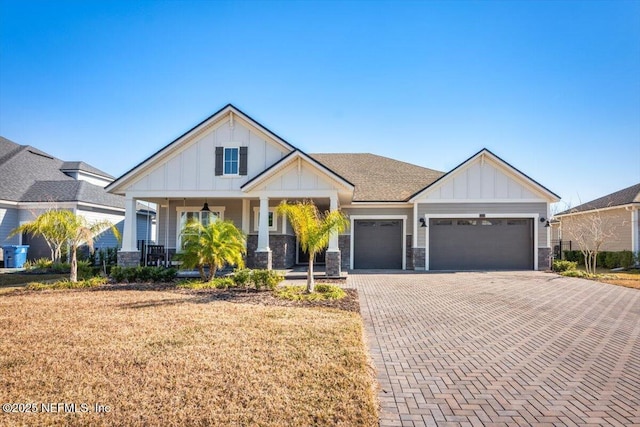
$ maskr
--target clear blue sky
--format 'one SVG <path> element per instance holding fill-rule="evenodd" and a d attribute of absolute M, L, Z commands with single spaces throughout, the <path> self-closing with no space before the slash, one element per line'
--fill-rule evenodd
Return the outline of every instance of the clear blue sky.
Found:
<path fill-rule="evenodd" d="M 640 182 L 640 1 L 473 1 L 323 2 L 121 1 L 0 1 L 0 134 L 21 144 L 33 145 L 64 160 L 83 160 L 117 177 L 229 102 L 233 104 L 305 152 L 372 152 L 446 172 L 485 146 L 574 205 Z"/>

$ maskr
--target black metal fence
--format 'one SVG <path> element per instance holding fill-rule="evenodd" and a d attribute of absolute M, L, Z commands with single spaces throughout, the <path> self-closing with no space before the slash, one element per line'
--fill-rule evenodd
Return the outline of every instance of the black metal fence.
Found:
<path fill-rule="evenodd" d="M 569 251 L 573 250 L 572 242 L 569 240 L 552 240 L 551 242 L 553 251 L 553 255 L 554 259 L 564 259 L 563 251 Z"/>

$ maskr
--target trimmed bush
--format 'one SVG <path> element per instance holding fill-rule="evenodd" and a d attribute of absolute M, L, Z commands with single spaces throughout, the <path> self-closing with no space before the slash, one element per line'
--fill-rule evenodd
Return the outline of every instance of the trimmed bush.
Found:
<path fill-rule="evenodd" d="M 284 279 L 284 275 L 274 270 L 252 270 L 250 276 L 250 282 L 252 283 L 256 290 L 260 290 L 263 288 L 270 290 L 274 290 Z"/>
<path fill-rule="evenodd" d="M 233 280 L 236 286 L 244 288 L 248 288 L 251 282 L 251 269 L 235 269 L 233 276 Z"/>
<path fill-rule="evenodd" d="M 200 290 L 198 289 L 227 289 L 235 285 L 235 283 L 233 279 L 229 277 L 223 277 L 221 278 L 215 278 L 208 282 L 204 282 L 201 280 L 196 280 L 190 279 L 182 281 L 177 285 L 179 288 Z"/>
<path fill-rule="evenodd" d="M 37 290 L 35 291 L 46 290 L 71 289 L 90 288 L 100 286 L 105 284 L 109 281 L 105 278 L 97 277 L 93 277 L 85 280 L 80 280 L 77 282 L 72 282 L 68 280 L 63 280 L 52 283 L 47 283 L 33 282 L 28 284 L 24 289 L 31 290 Z"/>
<path fill-rule="evenodd" d="M 554 260 L 553 263 L 553 271 L 559 272 L 563 272 L 572 270 L 576 270 L 577 266 L 577 262 L 562 260 Z"/>
<path fill-rule="evenodd" d="M 280 298 L 295 301 L 312 301 L 331 300 L 344 298 L 346 296 L 346 292 L 341 288 L 337 286 L 328 284 L 316 284 L 314 293 L 306 293 L 306 286 L 302 285 L 290 285 L 281 287 L 275 290 L 274 295 Z"/>
<path fill-rule="evenodd" d="M 153 267 L 143 267 L 139 266 L 135 267 L 127 267 L 113 266 L 110 273 L 111 279 L 117 283 L 126 282 L 132 283 L 139 282 L 169 282 L 175 279 L 177 274 L 177 270 L 173 268 Z"/>
<path fill-rule="evenodd" d="M 597 267 L 610 269 L 617 268 L 630 268 L 635 264 L 636 258 L 632 251 L 602 251 L 597 254 Z M 577 262 L 578 265 L 583 266 L 584 264 L 584 257 L 581 251 L 577 250 L 573 250 L 571 251 L 563 251 L 564 257 L 566 261 Z"/>

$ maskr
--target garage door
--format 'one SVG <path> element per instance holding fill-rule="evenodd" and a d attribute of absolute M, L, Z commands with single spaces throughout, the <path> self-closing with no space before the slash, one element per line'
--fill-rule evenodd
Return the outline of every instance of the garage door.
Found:
<path fill-rule="evenodd" d="M 402 220 L 356 220 L 354 223 L 354 269 L 402 269 Z"/>
<path fill-rule="evenodd" d="M 513 218 L 494 218 L 462 219 L 451 218 L 447 219 L 431 219 L 429 225 L 429 269 L 434 270 L 512 270 L 533 269 L 533 224 L 532 219 Z"/>

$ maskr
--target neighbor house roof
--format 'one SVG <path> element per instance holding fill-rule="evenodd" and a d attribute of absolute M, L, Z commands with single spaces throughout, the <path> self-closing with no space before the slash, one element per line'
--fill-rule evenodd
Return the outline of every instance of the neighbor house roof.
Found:
<path fill-rule="evenodd" d="M 107 193 L 103 188 L 85 181 L 76 180 L 65 173 L 65 170 L 81 170 L 109 178 L 110 175 L 83 162 L 65 162 L 31 146 L 18 144 L 0 136 L 0 200 L 19 202 L 83 202 L 97 204 L 111 207 L 124 208 L 124 202 L 122 197 Z"/>
<path fill-rule="evenodd" d="M 318 153 L 308 155 L 339 175 L 343 177 L 355 186 L 353 202 L 405 202 L 416 192 L 440 178 L 445 173 L 370 153 Z"/>
<path fill-rule="evenodd" d="M 639 183 L 626 188 L 604 196 L 556 214 L 558 216 L 575 213 L 607 208 L 632 204 L 640 204 L 640 183 Z"/>
<path fill-rule="evenodd" d="M 106 178 L 113 181 L 116 178 L 84 162 L 80 161 L 73 161 L 71 162 L 63 162 L 61 170 L 66 172 L 69 171 L 79 171 L 86 172 Z"/>

